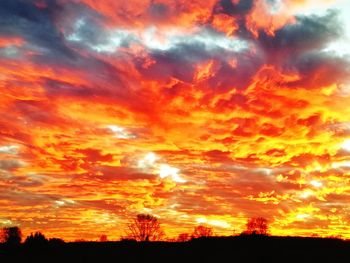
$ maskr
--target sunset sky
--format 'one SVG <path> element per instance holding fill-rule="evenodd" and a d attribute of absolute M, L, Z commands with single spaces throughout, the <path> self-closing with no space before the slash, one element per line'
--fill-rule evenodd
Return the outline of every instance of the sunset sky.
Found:
<path fill-rule="evenodd" d="M 104 233 L 113 241 L 125 235 L 126 224 L 139 213 L 148 213 L 158 217 L 168 238 L 183 232 L 189 232 L 200 223 L 211 226 L 217 235 L 230 235 L 244 231 L 247 218 L 261 216 L 268 220 L 272 235 L 310 235 L 350 237 L 350 2 L 345 0 L 83 0 L 0 0 L 0 226 L 19 226 L 25 235 L 40 230 L 47 236 L 73 240 L 79 239 L 96 240 Z"/>

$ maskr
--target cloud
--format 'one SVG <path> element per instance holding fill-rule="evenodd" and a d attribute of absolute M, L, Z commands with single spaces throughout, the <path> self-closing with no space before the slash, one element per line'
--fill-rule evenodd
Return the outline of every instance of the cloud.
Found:
<path fill-rule="evenodd" d="M 143 172 L 133 168 L 127 167 L 122 167 L 104 166 L 100 166 L 94 169 L 100 175 L 95 176 L 95 179 L 100 179 L 103 181 L 108 181 L 129 180 L 143 180 L 143 179 L 147 180 L 147 179 L 151 180 L 155 178 L 155 175 L 154 175 L 150 173 Z M 89 177 L 88 173 L 87 175 L 86 174 L 87 178 Z"/>
<path fill-rule="evenodd" d="M 0 146 L 0 153 L 7 154 L 12 154 L 14 155 L 18 153 L 19 146 L 13 145 L 9 145 L 7 146 Z"/>
<path fill-rule="evenodd" d="M 0 160 L 0 169 L 5 170 L 13 170 L 24 166 L 24 163 L 21 161 L 13 159 L 2 159 L 4 160 Z"/>
<path fill-rule="evenodd" d="M 111 162 L 113 159 L 113 155 L 111 154 L 102 154 L 99 150 L 93 149 L 79 149 L 75 151 L 80 154 L 83 154 L 84 156 L 83 158 L 85 162 L 90 162 L 94 163 L 99 162 Z"/>
<path fill-rule="evenodd" d="M 51 203 L 55 198 L 56 200 L 56 196 L 47 194 L 43 194 L 35 192 L 13 189 L 2 189 L 0 196 L 1 200 L 6 200 L 12 205 L 22 206 L 26 206 L 31 207 L 37 205 L 44 205 L 51 204 Z"/>

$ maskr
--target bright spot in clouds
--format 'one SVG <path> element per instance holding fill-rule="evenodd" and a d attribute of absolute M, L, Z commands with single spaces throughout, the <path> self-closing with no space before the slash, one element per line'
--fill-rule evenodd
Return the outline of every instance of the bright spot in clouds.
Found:
<path fill-rule="evenodd" d="M 156 161 L 159 159 L 153 152 L 151 152 L 147 154 L 143 159 L 139 160 L 138 165 L 141 168 L 145 168 L 154 166 Z"/>
<path fill-rule="evenodd" d="M 205 30 L 197 28 L 191 32 L 182 32 L 181 28 L 167 28 L 166 30 L 151 26 L 139 32 L 117 28 L 109 31 L 105 39 L 101 39 L 101 42 L 96 44 L 86 43 L 85 44 L 83 35 L 80 35 L 80 31 L 85 32 L 81 30 L 85 24 L 85 20 L 78 19 L 74 27 L 74 32 L 66 37 L 68 41 L 80 43 L 82 42 L 94 51 L 104 53 L 115 53 L 119 48 L 134 45 L 152 50 L 156 50 L 165 51 L 170 50 L 180 45 L 186 45 L 193 44 L 202 45 L 209 50 L 222 49 L 228 51 L 233 51 L 238 52 L 247 49 L 248 44 L 245 40 L 234 37 L 230 37 Z"/>
<path fill-rule="evenodd" d="M 9 145 L 7 146 L 0 146 L 0 153 L 9 154 L 17 154 L 19 147 L 14 145 Z"/>
<path fill-rule="evenodd" d="M 0 219 L 0 224 L 5 225 L 12 225 L 15 223 L 13 221 L 6 219 Z"/>
<path fill-rule="evenodd" d="M 322 182 L 316 181 L 317 180 L 312 180 L 310 183 L 311 185 L 317 188 L 319 188 L 323 186 Z"/>
<path fill-rule="evenodd" d="M 181 183 L 183 183 L 187 181 L 183 179 L 178 175 L 179 169 L 172 167 L 166 164 L 161 164 L 159 167 L 159 176 L 162 178 L 171 177 L 173 181 Z"/>
<path fill-rule="evenodd" d="M 198 224 L 202 224 L 207 222 L 207 219 L 202 217 L 198 218 L 197 217 L 196 221 Z"/>
<path fill-rule="evenodd" d="M 56 206 L 56 207 L 60 207 L 64 206 L 73 205 L 76 203 L 74 200 L 58 200 L 54 201 L 54 202 Z"/>
<path fill-rule="evenodd" d="M 152 165 L 156 162 L 157 159 L 158 161 L 158 157 L 152 152 L 150 153 L 149 153 L 145 156 L 144 160 L 145 160 L 147 164 Z"/>
<path fill-rule="evenodd" d="M 223 220 L 212 219 L 208 219 L 204 217 L 199 217 L 201 218 L 197 218 L 196 221 L 199 224 L 206 224 L 211 225 L 216 227 L 225 228 L 230 228 L 231 226 L 230 224 Z"/>
<path fill-rule="evenodd" d="M 116 138 L 121 139 L 128 139 L 135 138 L 135 136 L 129 133 L 125 128 L 115 125 L 108 125 L 107 128 L 113 133 L 114 133 Z"/>
<path fill-rule="evenodd" d="M 175 168 L 165 164 L 161 164 L 163 165 L 160 165 L 159 170 L 159 174 L 161 178 L 165 178 L 169 176 L 173 177 L 178 174 L 179 169 Z"/>
<path fill-rule="evenodd" d="M 350 161 L 344 161 L 340 162 L 336 162 L 331 164 L 332 168 L 336 169 L 341 168 L 350 168 Z"/>
<path fill-rule="evenodd" d="M 56 200 L 55 202 L 57 206 L 62 206 L 66 203 L 65 202 L 60 200 Z"/>
<path fill-rule="evenodd" d="M 311 217 L 310 216 L 309 214 L 299 214 L 295 217 L 299 220 L 305 220 Z"/>
<path fill-rule="evenodd" d="M 314 195 L 313 191 L 309 190 L 304 191 L 303 193 L 301 193 L 300 197 L 304 199 L 306 199 L 313 195 Z"/>
<path fill-rule="evenodd" d="M 341 148 L 345 150 L 350 152 L 350 139 L 345 140 L 342 144 L 341 147 Z"/>
<path fill-rule="evenodd" d="M 183 183 L 187 181 L 182 178 L 181 178 L 179 174 L 178 174 L 180 170 L 167 164 L 162 163 L 158 163 L 159 158 L 155 153 L 151 152 L 150 151 L 143 159 L 139 160 L 138 165 L 139 168 L 150 169 L 159 174 L 159 177 L 163 179 L 168 177 L 172 179 L 174 181 L 179 183 Z"/>

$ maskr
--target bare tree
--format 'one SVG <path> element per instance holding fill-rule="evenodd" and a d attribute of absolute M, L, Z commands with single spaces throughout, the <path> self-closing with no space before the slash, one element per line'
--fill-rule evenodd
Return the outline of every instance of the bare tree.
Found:
<path fill-rule="evenodd" d="M 147 214 L 138 214 L 134 220 L 128 226 L 127 232 L 129 237 L 134 239 L 138 241 L 158 241 L 162 239 L 164 235 L 164 233 L 161 228 L 160 224 L 158 221 L 157 217 Z"/>
<path fill-rule="evenodd" d="M 195 226 L 194 233 L 193 231 L 192 237 L 196 238 L 203 237 L 211 237 L 213 234 L 213 229 L 211 227 L 203 226 L 205 225 L 200 225 L 196 227 Z"/>
<path fill-rule="evenodd" d="M 5 227 L 2 229 L 1 238 L 2 242 L 3 242 L 10 245 L 19 245 L 22 239 L 22 233 L 19 227 L 15 226 L 16 227 Z"/>
<path fill-rule="evenodd" d="M 262 217 L 258 217 L 256 218 L 252 218 L 248 219 L 247 224 L 247 228 L 246 233 L 250 234 L 267 235 L 268 229 L 268 223 L 266 219 Z"/>

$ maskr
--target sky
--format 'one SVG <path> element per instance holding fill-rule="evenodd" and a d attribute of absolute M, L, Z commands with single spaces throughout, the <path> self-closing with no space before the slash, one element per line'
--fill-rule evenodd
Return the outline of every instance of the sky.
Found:
<path fill-rule="evenodd" d="M 78 239 L 95 240 L 105 233 L 112 241 L 124 236 L 127 224 L 139 213 L 148 213 L 158 217 L 167 237 L 175 237 L 180 233 L 191 232 L 196 225 L 203 224 L 212 227 L 217 235 L 231 235 L 244 231 L 248 217 L 264 217 L 269 221 L 269 234 L 308 236 L 314 235 L 350 237 L 350 71 L 350 4 L 347 0 L 129 0 L 0 0 L 0 227 L 19 226 L 25 235 L 40 230 L 47 236 L 62 238 L 69 241 Z"/>

